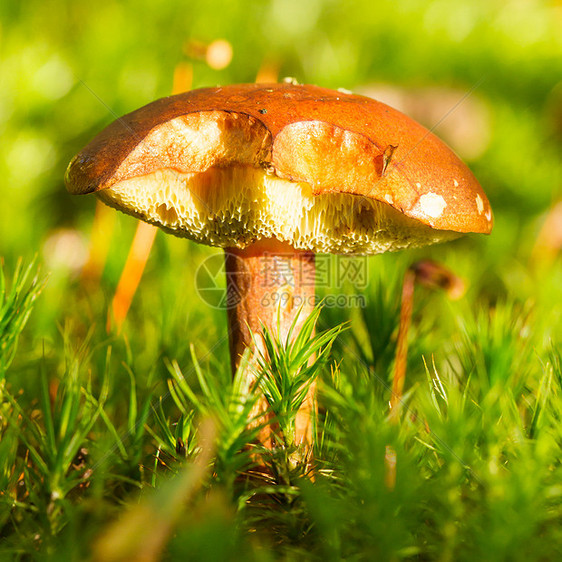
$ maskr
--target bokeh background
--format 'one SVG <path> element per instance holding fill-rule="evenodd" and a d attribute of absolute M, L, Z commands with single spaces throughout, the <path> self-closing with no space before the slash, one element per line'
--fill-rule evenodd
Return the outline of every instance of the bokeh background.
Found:
<path fill-rule="evenodd" d="M 293 76 L 299 81 L 372 95 L 403 110 L 442 136 L 470 165 L 487 192 L 495 212 L 496 226 L 492 237 L 473 238 L 468 243 L 489 283 L 500 291 L 511 282 L 531 283 L 523 278 L 537 246 L 552 257 L 560 245 L 561 217 L 551 210 L 562 194 L 562 5 L 556 0 L 472 0 L 398 1 L 274 0 L 234 2 L 194 0 L 187 2 L 31 0 L 6 0 L 0 6 L 0 254 L 9 265 L 20 255 L 29 260 L 36 254 L 51 278 L 45 301 L 58 303 L 43 320 L 50 323 L 63 305 L 65 292 L 87 258 L 95 204 L 93 198 L 68 196 L 63 183 L 64 170 L 72 156 L 107 124 L 119 116 L 172 91 L 175 73 L 183 72 L 191 87 L 254 81 L 257 76 Z M 103 276 L 109 286 L 116 284 L 134 232 L 134 220 L 120 215 Z M 156 248 L 171 247 L 177 243 L 159 234 Z M 548 216 L 550 226 L 540 234 Z M 213 56 L 208 45 L 219 47 Z"/>
<path fill-rule="evenodd" d="M 352 320 L 333 346 L 333 360 L 319 379 L 326 432 L 317 456 L 335 475 L 303 483 L 293 510 L 274 509 L 255 514 L 234 486 L 241 463 L 238 449 L 216 464 L 218 476 L 189 504 L 170 546 L 170 559 L 222 560 L 225 548 L 234 560 L 302 559 L 312 549 L 314 559 L 561 560 L 562 318 L 562 6 L 561 0 L 194 0 L 178 2 L 158 0 L 0 0 L 0 263 L 10 286 L 19 257 L 27 265 L 35 258 L 46 284 L 18 341 L 30 303 L 3 306 L 5 294 L 0 274 L 0 337 L 0 373 L 0 547 L 2 559 L 86 560 L 98 536 L 121 518 L 124 503 L 139 506 L 138 491 L 156 488 L 155 507 L 143 512 L 136 536 L 117 524 L 114 535 L 143 548 L 169 518 L 168 499 L 185 500 L 160 483 L 193 456 L 199 438 L 190 412 L 171 399 L 170 364 L 177 361 L 189 384 L 199 389 L 194 367 L 196 356 L 213 387 L 229 393 L 229 354 L 224 310 L 208 306 L 196 295 L 196 267 L 218 251 L 158 232 L 144 273 L 121 333 L 105 325 L 138 223 L 132 218 L 110 210 L 101 220 L 95 196 L 69 196 L 62 181 L 68 162 L 94 135 L 117 117 L 178 89 L 293 76 L 299 81 L 371 95 L 396 107 L 433 129 L 467 161 L 489 196 L 496 218 L 491 236 L 474 235 L 432 248 L 367 258 L 369 279 L 360 289 L 369 303 L 364 309 L 324 308 L 318 330 Z M 405 395 L 412 407 L 397 426 L 387 417 L 403 274 L 416 259 L 432 257 L 466 280 L 467 293 L 452 303 L 440 292 L 417 288 L 410 335 Z M 388 444 L 395 446 L 396 490 L 386 484 Z M 85 275 L 99 242 L 108 249 L 95 276 Z M 60 427 L 60 443 L 46 435 L 51 408 Z M 255 526 L 271 532 L 271 557 L 256 538 Z M 291 549 L 296 536 L 303 539 L 294 556 L 278 554 L 280 543 Z M 5 378 L 2 357 L 8 353 L 11 362 Z M 108 545 L 98 558 L 120 551 Z M 19 326 L 3 321 L 12 314 Z"/>

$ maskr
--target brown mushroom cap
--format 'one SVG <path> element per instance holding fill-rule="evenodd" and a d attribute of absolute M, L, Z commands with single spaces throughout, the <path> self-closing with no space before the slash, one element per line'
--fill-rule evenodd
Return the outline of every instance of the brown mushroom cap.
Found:
<path fill-rule="evenodd" d="M 243 247 L 262 238 L 278 238 L 301 249 L 353 253 L 373 253 L 447 240 L 465 232 L 490 233 L 493 215 L 486 195 L 466 165 L 436 136 L 400 112 L 370 98 L 313 86 L 286 84 L 251 84 L 202 89 L 157 100 L 119 119 L 102 131 L 71 161 L 65 179 L 69 192 L 77 194 L 96 192 L 105 202 L 174 233 L 213 245 Z"/>

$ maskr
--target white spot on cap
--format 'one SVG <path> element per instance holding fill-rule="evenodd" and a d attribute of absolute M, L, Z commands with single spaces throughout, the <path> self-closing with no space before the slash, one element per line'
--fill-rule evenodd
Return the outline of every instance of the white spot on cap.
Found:
<path fill-rule="evenodd" d="M 431 192 L 422 195 L 419 200 L 419 204 L 421 212 L 427 216 L 433 218 L 437 218 L 441 216 L 447 204 L 442 196 Z"/>
<path fill-rule="evenodd" d="M 484 210 L 484 204 L 482 199 L 478 193 L 476 196 L 476 201 L 477 209 L 479 214 L 482 214 Z"/>
<path fill-rule="evenodd" d="M 421 183 L 417 182 L 416 185 L 417 188 L 421 188 Z"/>
<path fill-rule="evenodd" d="M 492 214 L 490 209 L 488 209 L 485 214 L 486 218 L 489 221 L 487 222 L 491 222 Z"/>
<path fill-rule="evenodd" d="M 458 181 L 455 179 L 453 181 L 455 187 L 458 187 L 459 185 Z"/>
<path fill-rule="evenodd" d="M 390 194 L 386 194 L 384 197 L 385 201 L 389 204 L 392 205 L 394 201 L 393 202 L 393 198 Z"/>

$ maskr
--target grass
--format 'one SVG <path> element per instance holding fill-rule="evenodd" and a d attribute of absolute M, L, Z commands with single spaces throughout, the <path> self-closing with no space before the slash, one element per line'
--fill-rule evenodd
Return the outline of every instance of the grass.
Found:
<path fill-rule="evenodd" d="M 399 423 L 390 417 L 388 407 L 400 292 L 399 276 L 408 259 L 393 257 L 396 282 L 384 285 L 391 259 L 380 258 L 380 267 L 370 271 L 367 306 L 343 333 L 347 310 L 317 308 L 292 346 L 267 333 L 266 344 L 272 361 L 259 360 L 261 390 L 248 391 L 240 369 L 234 380 L 219 353 L 192 342 L 180 360 L 167 353 L 137 352 L 136 334 L 152 333 L 150 325 L 107 338 L 99 325 L 68 325 L 60 329 L 57 342 L 36 356 L 34 343 L 25 337 L 25 325 L 43 285 L 35 265 L 18 266 L 9 280 L 3 272 L 2 361 L 6 367 L 1 399 L 0 501 L 1 551 L 8 559 L 138 559 L 143 556 L 209 560 L 332 559 L 491 560 L 548 559 L 562 551 L 561 515 L 562 369 L 559 340 L 544 340 L 542 329 L 549 310 L 507 299 L 485 304 L 484 293 L 469 292 L 463 302 L 453 303 L 437 293 L 423 294 L 439 311 L 431 315 L 428 302 L 415 308 L 406 394 Z M 320 405 L 311 473 L 291 455 L 294 412 L 311 380 L 317 379 Z M 274 452 L 263 450 L 254 442 L 258 426 L 249 424 L 258 392 L 265 392 L 281 428 Z M 139 298 L 147 308 L 155 297 L 148 288 Z M 312 332 L 325 315 L 332 326 Z M 159 315 L 169 317 L 172 302 Z"/>

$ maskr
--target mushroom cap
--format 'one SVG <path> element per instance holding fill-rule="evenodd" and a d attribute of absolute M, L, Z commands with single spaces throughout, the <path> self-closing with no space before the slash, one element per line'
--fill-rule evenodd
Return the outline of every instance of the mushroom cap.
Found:
<path fill-rule="evenodd" d="M 399 111 L 370 98 L 313 86 L 284 83 L 280 84 L 247 84 L 195 90 L 155 101 L 113 122 L 93 139 L 70 163 L 64 180 L 71 194 L 96 193 L 107 203 L 174 233 L 213 245 L 242 247 L 260 238 L 277 237 L 305 250 L 356 253 L 373 253 L 447 240 L 465 232 L 490 233 L 493 222 L 490 205 L 484 191 L 466 165 L 435 135 Z M 349 239 L 344 243 L 334 237 L 343 236 Z M 278 228 L 274 223 L 278 220 L 285 224 Z"/>

